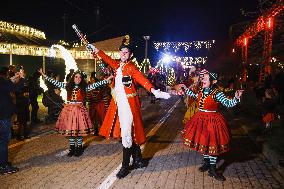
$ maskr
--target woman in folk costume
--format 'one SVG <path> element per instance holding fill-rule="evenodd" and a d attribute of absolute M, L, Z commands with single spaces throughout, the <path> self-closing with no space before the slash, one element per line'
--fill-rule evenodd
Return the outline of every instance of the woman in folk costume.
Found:
<path fill-rule="evenodd" d="M 98 56 L 106 63 L 111 66 L 115 73 L 115 78 L 112 84 L 112 99 L 105 118 L 100 130 L 100 135 L 110 139 L 111 134 L 113 138 L 122 138 L 123 150 L 123 160 L 121 170 L 116 174 L 117 178 L 122 178 L 129 174 L 129 165 L 131 154 L 133 158 L 133 168 L 141 168 L 146 166 L 145 160 L 143 161 L 139 144 L 140 145 L 146 142 L 146 139 L 143 126 L 140 108 L 140 103 L 135 83 L 138 83 L 150 92 L 151 92 L 158 98 L 168 99 L 171 96 L 167 93 L 154 89 L 152 85 L 131 61 L 130 59 L 132 55 L 132 50 L 129 43 L 129 36 L 127 35 L 119 49 L 120 51 L 120 61 L 113 60 L 102 51 L 89 44 L 86 48 L 91 51 L 95 57 Z"/>
<path fill-rule="evenodd" d="M 101 125 L 106 112 L 106 109 L 105 104 L 103 100 L 103 93 L 104 87 L 99 87 L 87 92 L 87 94 L 86 99 L 88 103 L 90 119 L 94 126 L 94 134 L 97 135 L 98 135 L 98 130 L 100 125 Z M 90 78 L 89 84 L 92 84 L 98 82 L 99 80 L 100 79 L 96 78 L 96 72 L 92 72 Z"/>
<path fill-rule="evenodd" d="M 198 111 L 197 104 L 196 100 L 188 96 L 189 97 L 185 98 L 185 102 L 188 108 L 185 114 L 183 121 L 184 124 Z M 199 88 L 199 82 L 200 84 L 199 78 L 200 77 L 195 74 L 196 69 L 193 65 L 190 69 L 189 73 L 189 77 L 188 88 L 192 90 L 193 92 L 197 92 Z"/>
<path fill-rule="evenodd" d="M 67 90 L 67 103 L 62 110 L 60 114 L 56 123 L 56 130 L 61 134 L 65 136 L 69 137 L 70 148 L 68 155 L 70 157 L 74 155 L 78 157 L 83 154 L 83 137 L 93 132 L 93 125 L 90 119 L 89 114 L 84 104 L 86 96 L 86 92 L 94 89 L 102 85 L 107 84 L 112 77 L 105 80 L 88 85 L 85 80 L 86 75 L 79 70 L 74 73 L 71 77 L 68 83 L 63 83 L 45 75 L 41 68 L 39 71 L 45 79 L 54 85 L 58 87 L 63 88 Z M 75 145 L 75 137 L 77 140 L 77 145 Z"/>
<path fill-rule="evenodd" d="M 225 119 L 218 111 L 218 107 L 220 103 L 227 107 L 232 107 L 236 105 L 240 100 L 243 90 L 237 90 L 235 93 L 235 97 L 232 99 L 227 98 L 218 88 L 216 84 L 217 80 L 217 74 L 208 72 L 207 70 L 202 70 L 200 74 L 201 80 L 201 87 L 197 94 L 182 84 L 179 86 L 185 88 L 185 93 L 191 97 L 197 99 L 198 105 L 198 112 L 194 114 L 192 118 L 187 122 L 184 129 L 182 133 L 185 145 L 189 146 L 190 149 L 198 151 L 202 153 L 204 157 L 204 163 L 199 169 L 202 173 L 208 170 L 208 175 L 220 181 L 224 181 L 225 177 L 221 174 L 217 174 L 216 167 L 217 157 L 221 154 L 229 151 L 230 132 Z"/>

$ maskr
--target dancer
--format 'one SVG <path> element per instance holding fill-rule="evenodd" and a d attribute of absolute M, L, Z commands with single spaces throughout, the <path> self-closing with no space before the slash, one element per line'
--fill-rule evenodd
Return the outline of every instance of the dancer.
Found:
<path fill-rule="evenodd" d="M 91 121 L 94 126 L 94 135 L 97 136 L 98 134 L 98 130 L 101 125 L 106 112 L 106 109 L 105 104 L 103 100 L 103 87 L 100 87 L 87 92 L 87 98 L 86 98 L 88 103 L 89 113 Z M 99 81 L 98 77 L 97 79 L 96 76 L 96 72 L 91 72 L 91 74 L 89 84 L 91 84 Z"/>
<path fill-rule="evenodd" d="M 140 108 L 140 103 L 135 83 L 138 83 L 150 92 L 154 94 L 156 98 L 162 98 L 167 99 L 171 96 L 167 93 L 154 89 L 152 84 L 144 76 L 131 61 L 130 59 L 132 55 L 132 49 L 129 42 L 129 36 L 127 35 L 119 49 L 120 51 L 120 60 L 118 61 L 114 60 L 105 54 L 103 51 L 99 50 L 90 44 L 86 48 L 91 51 L 95 57 L 99 56 L 105 62 L 111 66 L 115 73 L 115 79 L 112 86 L 112 99 L 100 131 L 100 135 L 104 136 L 108 139 L 111 135 L 115 138 L 122 138 L 123 150 L 123 160 L 121 169 L 116 175 L 119 179 L 128 175 L 131 154 L 133 158 L 133 168 L 142 168 L 146 166 L 146 162 L 142 158 L 141 150 L 139 145 L 145 143 L 146 139 L 143 126 Z"/>
<path fill-rule="evenodd" d="M 226 180 L 224 176 L 216 173 L 216 166 L 217 158 L 219 155 L 229 151 L 230 133 L 226 122 L 224 118 L 218 111 L 219 103 L 227 107 L 232 107 L 236 105 L 240 100 L 243 90 L 236 90 L 234 99 L 228 99 L 218 88 L 216 84 L 217 80 L 217 74 L 208 72 L 207 70 L 202 70 L 200 74 L 201 78 L 201 89 L 196 93 L 193 92 L 184 85 L 182 84 L 178 86 L 185 88 L 185 93 L 198 101 L 198 112 L 194 114 L 192 118 L 187 122 L 184 129 L 182 133 L 185 145 L 189 146 L 190 149 L 198 151 L 202 153 L 204 157 L 204 163 L 199 169 L 202 173 L 208 170 L 208 175 L 215 178 L 217 180 L 222 181 Z"/>
<path fill-rule="evenodd" d="M 47 76 L 43 72 L 41 68 L 39 71 L 45 79 L 54 85 L 61 88 L 65 88 L 67 91 L 67 103 L 62 110 L 56 123 L 56 128 L 59 133 L 65 136 L 69 137 L 70 148 L 68 155 L 70 157 L 74 155 L 78 157 L 83 154 L 83 137 L 93 132 L 93 126 L 90 119 L 89 114 L 87 110 L 83 104 L 86 96 L 86 92 L 94 89 L 95 88 L 108 83 L 112 76 L 105 80 L 89 85 L 86 84 L 85 77 L 86 75 L 81 71 L 79 70 L 75 72 L 67 83 L 63 83 L 56 80 Z M 75 145 L 75 137 L 77 140 L 77 145 Z"/>

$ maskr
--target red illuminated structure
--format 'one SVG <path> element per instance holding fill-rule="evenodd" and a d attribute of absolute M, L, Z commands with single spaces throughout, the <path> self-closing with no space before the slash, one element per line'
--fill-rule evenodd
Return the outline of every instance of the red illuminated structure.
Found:
<path fill-rule="evenodd" d="M 260 32 L 264 31 L 264 39 L 262 55 L 262 62 L 263 66 L 261 66 L 260 75 L 259 79 L 262 80 L 265 74 L 270 74 L 271 72 L 271 68 L 270 64 L 272 47 L 273 27 L 273 23 L 274 19 L 280 12 L 284 10 L 284 4 L 283 0 L 279 0 L 278 2 L 274 4 L 271 8 L 266 11 L 255 21 L 248 26 L 242 35 L 239 36 L 236 41 L 236 45 L 241 46 L 242 48 L 242 62 L 244 66 L 244 70 L 243 79 L 245 81 L 247 76 L 245 67 L 247 62 L 249 40 L 254 37 Z"/>

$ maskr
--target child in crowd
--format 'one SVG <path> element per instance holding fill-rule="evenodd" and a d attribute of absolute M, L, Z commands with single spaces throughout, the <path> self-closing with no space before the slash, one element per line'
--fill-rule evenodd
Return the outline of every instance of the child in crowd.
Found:
<path fill-rule="evenodd" d="M 215 178 L 217 180 L 222 181 L 226 180 L 224 176 L 216 172 L 216 167 L 217 157 L 222 154 L 229 151 L 230 132 L 225 119 L 218 111 L 218 107 L 220 103 L 227 107 L 232 107 L 236 105 L 240 100 L 243 90 L 237 90 L 233 99 L 228 98 L 221 92 L 216 84 L 217 82 L 217 74 L 208 72 L 207 70 L 202 70 L 200 74 L 201 82 L 201 87 L 199 91 L 195 93 L 184 85 L 185 84 L 180 84 L 179 87 L 183 87 L 185 89 L 185 93 L 191 97 L 197 100 L 197 104 L 198 110 L 186 124 L 182 134 L 184 140 L 184 144 L 190 147 L 190 149 L 198 151 L 203 154 L 204 160 L 204 164 L 198 169 L 202 172 L 208 171 L 208 175 Z"/>
<path fill-rule="evenodd" d="M 61 134 L 65 136 L 69 137 L 70 148 L 68 155 L 70 157 L 74 155 L 78 157 L 83 154 L 83 137 L 93 132 L 93 125 L 90 119 L 89 114 L 84 104 L 86 96 L 86 92 L 94 89 L 102 85 L 107 84 L 112 77 L 105 80 L 88 85 L 85 80 L 86 76 L 83 72 L 79 70 L 75 72 L 67 83 L 63 83 L 56 80 L 47 76 L 43 72 L 41 68 L 39 71 L 45 79 L 54 85 L 61 88 L 65 88 L 67 91 L 67 103 L 62 110 L 57 121 L 56 126 L 57 131 Z M 77 145 L 75 145 L 75 137 L 77 140 Z"/>

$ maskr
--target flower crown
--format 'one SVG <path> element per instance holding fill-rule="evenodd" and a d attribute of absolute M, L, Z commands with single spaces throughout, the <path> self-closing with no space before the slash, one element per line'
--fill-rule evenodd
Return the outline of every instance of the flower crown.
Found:
<path fill-rule="evenodd" d="M 79 74 L 83 76 L 83 78 L 87 78 L 87 75 L 84 71 L 80 70 L 76 70 L 78 71 L 74 72 L 74 76 L 75 74 Z"/>

